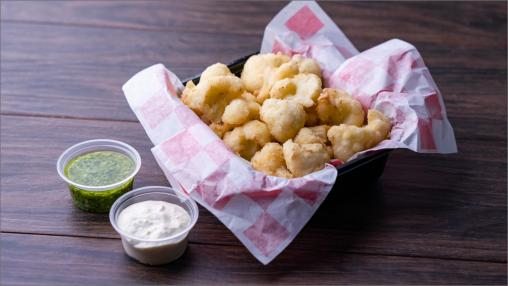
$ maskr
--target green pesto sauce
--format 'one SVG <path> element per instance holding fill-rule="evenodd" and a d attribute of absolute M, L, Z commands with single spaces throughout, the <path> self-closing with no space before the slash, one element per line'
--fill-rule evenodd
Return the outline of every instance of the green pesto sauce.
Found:
<path fill-rule="evenodd" d="M 97 151 L 78 156 L 70 161 L 66 166 L 64 170 L 66 176 L 71 180 L 79 184 L 90 186 L 101 186 L 113 184 L 123 180 L 131 175 L 135 168 L 135 164 L 133 160 L 124 154 L 112 151 Z M 92 191 L 84 190 L 71 184 L 69 188 L 75 205 L 79 208 L 86 211 L 103 213 L 108 212 L 115 200 L 125 193 L 132 190 L 134 177 L 124 184 L 118 187 L 109 190 L 99 191 Z"/>
<path fill-rule="evenodd" d="M 69 187 L 74 204 L 79 208 L 85 211 L 99 213 L 104 213 L 108 212 L 115 201 L 121 196 L 133 188 L 133 178 L 123 185 L 114 189 L 103 191 L 90 191 L 84 190 L 70 184 Z"/>
<path fill-rule="evenodd" d="M 131 175 L 135 168 L 135 164 L 133 160 L 127 156 L 121 153 L 112 151 L 95 151 L 78 156 L 70 161 L 65 168 L 65 175 L 72 181 L 81 185 L 94 186 L 101 186 L 113 184 L 121 181 Z"/>

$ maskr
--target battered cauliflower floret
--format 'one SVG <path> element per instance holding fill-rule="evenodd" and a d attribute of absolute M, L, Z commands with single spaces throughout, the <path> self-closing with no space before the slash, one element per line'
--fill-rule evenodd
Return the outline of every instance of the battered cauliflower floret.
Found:
<path fill-rule="evenodd" d="M 262 87 L 259 92 L 257 97 L 257 101 L 262 103 L 265 100 L 270 97 L 270 92 L 275 84 L 279 81 L 283 79 L 290 78 L 298 74 L 299 70 L 297 64 L 293 62 L 289 62 L 283 64 L 279 67 L 273 71 L 273 72 L 264 82 Z"/>
<path fill-rule="evenodd" d="M 250 160 L 255 153 L 259 150 L 267 143 L 271 141 L 271 136 L 266 124 L 257 120 L 253 120 L 245 124 L 245 125 L 234 128 L 232 131 L 228 132 L 224 135 L 223 140 L 227 146 L 228 146 L 237 154 L 247 160 Z"/>
<path fill-rule="evenodd" d="M 321 70 L 319 65 L 314 59 L 306 58 L 300 55 L 295 55 L 291 58 L 285 55 L 279 53 L 277 54 L 269 53 L 251 56 L 247 61 L 244 66 L 241 77 L 247 91 L 253 93 L 256 97 L 257 102 L 261 104 L 269 97 L 274 84 L 280 80 L 287 78 L 290 78 L 299 74 L 312 74 L 321 79 Z"/>
<path fill-rule="evenodd" d="M 232 100 L 241 96 L 244 90 L 243 85 L 240 79 L 231 75 L 222 75 L 218 76 L 208 76 L 201 80 L 197 86 L 190 81 L 187 84 L 182 94 L 182 101 L 198 115 L 207 124 L 220 122 L 225 108 Z"/>
<path fill-rule="evenodd" d="M 333 150 L 330 144 L 331 144 L 327 137 L 327 133 L 330 127 L 326 125 L 319 125 L 321 126 L 309 127 L 305 127 L 300 130 L 294 139 L 294 143 L 305 144 L 320 143 L 324 145 L 330 157 L 333 157 Z"/>
<path fill-rule="evenodd" d="M 295 177 L 300 177 L 324 168 L 325 164 L 330 161 L 330 157 L 324 145 L 320 143 L 303 144 L 295 143 L 290 139 L 283 144 L 283 153 L 286 164 L 289 170 L 293 175 Z"/>
<path fill-rule="evenodd" d="M 275 82 L 270 79 L 276 75 L 276 70 L 284 64 L 290 62 L 290 57 L 279 53 L 275 54 L 270 53 L 268 54 L 260 54 L 251 56 L 244 65 L 241 78 L 245 86 L 246 90 L 250 92 L 256 96 L 258 103 L 262 103 L 269 96 L 270 82 Z M 278 77 L 280 77 L 287 73 L 291 74 L 298 73 L 298 68 L 296 65 L 296 71 L 294 70 L 294 66 L 288 65 L 278 71 Z"/>
<path fill-rule="evenodd" d="M 320 77 L 314 74 L 299 74 L 293 77 L 280 80 L 274 83 L 270 91 L 270 97 L 273 98 L 286 99 L 293 100 L 298 103 L 307 108 L 312 107 L 316 102 L 321 92 L 322 88 L 321 89 L 322 83 Z"/>
<path fill-rule="evenodd" d="M 271 141 L 272 137 L 266 124 L 258 120 L 252 120 L 244 125 L 243 128 L 246 139 L 256 141 L 261 147 L 265 145 L 267 143 Z"/>
<path fill-rule="evenodd" d="M 329 143 L 329 141 L 327 137 L 327 131 L 328 131 L 330 127 L 326 125 L 319 125 L 321 126 L 309 127 L 305 127 L 299 130 L 299 131 L 294 140 L 295 143 L 305 144 L 314 143 L 320 143 L 325 144 L 325 145 Z"/>
<path fill-rule="evenodd" d="M 310 58 L 306 58 L 298 54 L 292 57 L 291 61 L 297 63 L 299 71 L 299 73 L 311 73 L 316 75 L 321 78 L 321 69 L 319 65 L 314 59 Z"/>
<path fill-rule="evenodd" d="M 391 129 L 391 121 L 380 112 L 374 109 L 370 109 L 368 112 L 368 125 L 361 127 L 350 125 L 342 124 L 338 126 L 332 126 L 328 131 L 327 135 L 332 144 L 334 157 L 344 162 L 356 153 L 373 147 L 383 140 L 387 138 Z"/>
<path fill-rule="evenodd" d="M 361 103 L 348 94 L 346 92 L 331 88 L 324 88 L 317 101 L 316 110 L 322 124 L 334 125 L 345 124 L 359 126 L 363 125 L 365 115 Z"/>
<path fill-rule="evenodd" d="M 222 116 L 222 121 L 229 124 L 234 125 L 240 125 L 248 121 L 250 116 L 250 110 L 247 102 L 243 99 L 235 99 L 230 102 L 226 107 L 224 112 Z"/>
<path fill-rule="evenodd" d="M 305 126 L 310 127 L 319 125 L 320 121 L 316 110 L 316 106 L 313 106 L 309 108 L 305 108 L 306 115 L 306 119 Z"/>
<path fill-rule="evenodd" d="M 252 165 L 254 169 L 265 173 L 269 175 L 274 176 L 285 178 L 292 178 L 292 174 L 288 170 L 284 159 L 283 150 L 282 146 L 278 143 L 271 142 L 266 144 L 261 150 L 255 153 L 251 160 Z"/>
<path fill-rule="evenodd" d="M 242 93 L 242 96 L 241 97 L 248 102 L 256 102 L 256 98 L 252 93 L 245 91 L 247 92 Z"/>
<path fill-rule="evenodd" d="M 377 145 L 388 136 L 391 128 L 390 120 L 377 110 L 368 110 L 368 124 L 362 127 L 365 114 L 360 103 L 345 92 L 329 88 L 322 89 L 321 70 L 318 63 L 314 60 L 297 55 L 290 57 L 280 54 L 263 54 L 250 57 L 245 64 L 241 79 L 232 74 L 226 65 L 219 63 L 210 66 L 202 73 L 199 84 L 195 85 L 192 81 L 188 82 L 182 94 L 182 101 L 190 108 L 237 154 L 243 158 L 251 161 L 253 168 L 269 175 L 285 178 L 300 177 L 319 170 L 333 157 L 345 161 L 356 153 Z"/>
<path fill-rule="evenodd" d="M 302 127 L 304 127 L 306 116 L 304 109 L 300 104 L 294 101 L 275 99 L 267 99 L 261 107 L 260 114 L 261 120 L 266 123 L 270 132 L 275 138 L 275 139 L 281 143 L 285 142 L 285 141 L 294 137 Z"/>
<path fill-rule="evenodd" d="M 259 118 L 259 114 L 260 106 L 257 102 L 253 101 L 249 101 L 243 98 L 239 98 L 231 101 L 226 107 L 222 116 L 222 121 L 227 124 L 236 126 L 244 124 L 250 120 Z"/>
<path fill-rule="evenodd" d="M 225 133 L 233 129 L 234 126 L 228 124 L 222 123 L 211 123 L 209 126 L 212 130 L 218 136 L 222 139 Z"/>
<path fill-rule="evenodd" d="M 227 66 L 221 63 L 216 63 L 206 68 L 202 73 L 200 77 L 200 82 L 208 80 L 213 77 L 218 76 L 231 76 L 233 75 Z"/>

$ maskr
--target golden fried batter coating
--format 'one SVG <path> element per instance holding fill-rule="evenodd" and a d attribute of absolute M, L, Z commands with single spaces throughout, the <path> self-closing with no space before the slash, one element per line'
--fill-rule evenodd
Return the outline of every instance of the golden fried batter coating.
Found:
<path fill-rule="evenodd" d="M 270 132 L 278 142 L 282 143 L 289 139 L 293 138 L 304 125 L 306 117 L 305 111 L 301 105 L 294 101 L 275 99 L 267 99 L 261 107 L 260 114 L 261 120 L 266 123 Z"/>
<path fill-rule="evenodd" d="M 256 141 L 260 146 L 264 146 L 267 143 L 271 141 L 272 137 L 266 124 L 258 120 L 252 120 L 244 125 L 243 128 L 246 139 Z"/>
<path fill-rule="evenodd" d="M 330 127 L 327 125 L 319 125 L 321 126 L 309 127 L 305 127 L 300 130 L 294 140 L 295 143 L 304 144 L 320 143 L 324 145 L 330 157 L 333 157 L 333 151 L 330 141 L 328 140 L 327 133 Z"/>
<path fill-rule="evenodd" d="M 320 77 L 314 74 L 299 74 L 293 77 L 280 80 L 274 83 L 270 91 L 270 97 L 274 98 L 294 100 L 303 106 L 307 108 L 312 107 L 316 102 L 321 92 L 322 88 L 321 89 L 322 83 Z"/>
<path fill-rule="evenodd" d="M 390 120 L 377 110 L 368 110 L 368 124 L 363 127 L 365 113 L 360 103 L 345 92 L 330 88 L 322 89 L 321 70 L 319 65 L 315 60 L 296 55 L 289 57 L 280 53 L 255 55 L 249 58 L 244 66 L 241 79 L 232 74 L 226 65 L 219 63 L 209 66 L 202 74 L 198 85 L 188 82 L 182 94 L 182 101 L 190 108 L 237 154 L 252 163 L 253 168 L 269 175 L 285 178 L 299 177 L 322 169 L 332 157 L 345 161 L 356 153 L 375 146 L 389 135 L 391 127 Z"/>
<path fill-rule="evenodd" d="M 279 53 L 277 54 L 267 53 L 269 54 L 261 54 L 250 57 L 245 64 L 242 73 L 241 78 L 245 86 L 246 90 L 254 94 L 257 100 L 260 104 L 270 97 L 270 92 L 273 86 L 277 81 L 295 76 L 298 74 L 314 74 L 321 80 L 321 70 L 319 65 L 314 59 L 306 58 L 300 55 L 295 55 L 291 58 L 285 55 Z"/>
<path fill-rule="evenodd" d="M 306 176 L 304 175 L 323 169 L 326 163 L 330 161 L 330 157 L 324 144 L 318 143 L 304 144 L 294 143 L 293 140 L 288 140 L 283 145 L 283 152 L 287 167 L 295 177 Z"/>
<path fill-rule="evenodd" d="M 346 92 L 331 88 L 324 88 L 317 101 L 317 105 L 316 110 L 322 124 L 337 125 L 342 124 L 346 124 L 358 126 L 362 126 L 364 121 L 364 112 L 360 102 L 348 94 Z"/>
<path fill-rule="evenodd" d="M 222 120 L 224 123 L 236 126 L 244 124 L 250 120 L 259 118 L 259 114 L 260 106 L 257 102 L 245 100 L 244 98 L 239 98 L 231 101 L 226 107 L 222 116 Z"/>
<path fill-rule="evenodd" d="M 270 76 L 264 81 L 264 83 L 257 96 L 257 101 L 261 103 L 265 100 L 270 97 L 270 92 L 275 83 L 283 79 L 289 78 L 294 76 L 298 74 L 298 65 L 293 62 L 289 62 L 283 64 L 272 72 Z"/>
<path fill-rule="evenodd" d="M 368 112 L 368 124 L 362 127 L 358 127 L 353 125 L 342 124 L 338 126 L 332 126 L 328 131 L 327 135 L 332 144 L 334 157 L 344 162 L 356 153 L 373 147 L 383 140 L 387 138 L 391 129 L 391 121 L 380 112 L 374 109 L 370 109 Z"/>
<path fill-rule="evenodd" d="M 224 134 L 223 140 L 227 146 L 228 146 L 236 153 L 240 156 L 249 161 L 255 153 L 263 147 L 266 143 L 270 142 L 272 138 L 268 129 L 266 125 L 262 121 L 254 120 L 250 121 L 244 125 L 235 128 L 231 131 Z"/>
<path fill-rule="evenodd" d="M 305 127 L 299 130 L 298 135 L 294 138 L 294 142 L 297 143 L 303 144 L 316 143 L 328 144 L 329 142 L 327 136 L 327 131 L 328 131 L 330 127 L 326 125 L 319 125 L 321 126 L 309 127 Z"/>
<path fill-rule="evenodd" d="M 216 63 L 206 68 L 202 73 L 200 77 L 200 82 L 202 81 L 206 81 L 213 77 L 218 76 L 231 76 L 233 75 L 227 66 L 221 63 Z"/>
<path fill-rule="evenodd" d="M 205 77 L 205 79 L 200 81 L 196 87 L 192 82 L 188 82 L 187 85 L 182 94 L 182 101 L 198 115 L 207 124 L 220 122 L 223 112 L 230 101 L 241 96 L 244 90 L 243 85 L 240 79 L 231 75 L 221 75 L 219 76 Z"/>
<path fill-rule="evenodd" d="M 317 113 L 316 109 L 316 105 L 309 108 L 305 108 L 306 115 L 306 119 L 305 126 L 309 127 L 316 126 L 320 124 L 320 120 Z"/>
<path fill-rule="evenodd" d="M 218 136 L 222 139 L 225 133 L 233 129 L 234 126 L 228 124 L 222 123 L 214 123 L 216 122 L 212 123 L 209 126 L 212 130 Z"/>
<path fill-rule="evenodd" d="M 257 170 L 265 173 L 269 175 L 274 176 L 285 178 L 292 178 L 292 174 L 288 170 L 284 159 L 283 150 L 282 146 L 278 143 L 270 142 L 263 146 L 261 150 L 255 153 L 251 160 L 253 168 Z"/>
<path fill-rule="evenodd" d="M 316 75 L 321 78 L 321 69 L 319 65 L 314 59 L 310 58 L 306 58 L 298 54 L 292 57 L 291 62 L 293 62 L 297 63 L 299 71 L 299 73 L 311 73 Z"/>
<path fill-rule="evenodd" d="M 270 82 L 275 82 L 271 78 L 275 76 L 281 77 L 288 73 L 292 74 L 295 73 L 292 66 L 286 66 L 277 72 L 276 70 L 284 64 L 290 61 L 289 57 L 280 53 L 274 54 L 268 53 L 270 54 L 260 54 L 252 56 L 246 61 L 241 76 L 242 82 L 244 83 L 246 90 L 250 92 L 256 96 L 258 103 L 262 103 L 268 96 L 270 86 Z M 296 65 L 296 73 L 298 72 L 298 68 Z"/>

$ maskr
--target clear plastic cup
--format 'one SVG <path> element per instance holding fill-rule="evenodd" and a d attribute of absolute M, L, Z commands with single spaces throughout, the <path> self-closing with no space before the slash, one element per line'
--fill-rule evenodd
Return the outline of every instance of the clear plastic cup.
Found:
<path fill-rule="evenodd" d="M 168 263 L 177 259 L 185 252 L 187 245 L 187 238 L 189 233 L 197 221 L 199 214 L 198 208 L 195 202 L 188 195 L 169 187 L 159 186 L 149 186 L 147 187 L 139 188 L 125 194 L 116 201 L 111 208 L 109 215 L 110 222 L 115 230 L 120 234 L 124 250 L 131 257 L 142 263 L 152 265 L 159 265 Z M 179 232 L 171 236 L 158 239 L 146 239 L 133 236 L 123 231 L 116 223 L 121 211 L 132 204 L 148 200 L 163 201 L 177 205 L 183 208 L 190 216 L 191 220 L 188 226 Z"/>
<path fill-rule="evenodd" d="M 141 166 L 141 159 L 139 153 L 131 146 L 125 143 L 119 141 L 107 139 L 95 139 L 76 144 L 70 147 L 62 153 L 57 162 L 57 171 L 61 178 L 67 182 L 74 204 L 80 209 L 91 212 L 107 213 L 114 202 L 119 197 L 132 189 L 135 175 L 137 174 Z M 113 184 L 98 186 L 88 186 L 77 183 L 68 178 L 65 172 L 65 167 L 70 161 L 78 156 L 95 151 L 112 151 L 124 154 L 133 160 L 135 167 L 133 171 L 129 176 L 122 180 Z"/>

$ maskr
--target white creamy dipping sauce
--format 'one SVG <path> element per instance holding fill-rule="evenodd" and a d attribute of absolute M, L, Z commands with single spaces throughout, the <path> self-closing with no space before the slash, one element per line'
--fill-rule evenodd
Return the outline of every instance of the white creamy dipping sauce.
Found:
<path fill-rule="evenodd" d="M 143 241 L 148 240 L 164 239 L 179 233 L 185 229 L 191 222 L 191 218 L 188 212 L 178 205 L 162 201 L 156 201 L 150 200 L 136 203 L 130 205 L 121 211 L 117 220 L 118 226 L 122 231 L 136 239 L 122 238 L 123 245 L 128 255 L 146 264 L 156 265 L 171 262 L 183 254 L 187 245 L 187 235 L 166 241 L 157 242 Z"/>
<path fill-rule="evenodd" d="M 159 239 L 171 236 L 183 230 L 189 225 L 191 218 L 189 214 L 180 206 L 163 201 L 143 201 L 131 205 L 122 210 L 118 218 L 118 226 L 126 233 L 133 236 L 144 239 Z"/>

